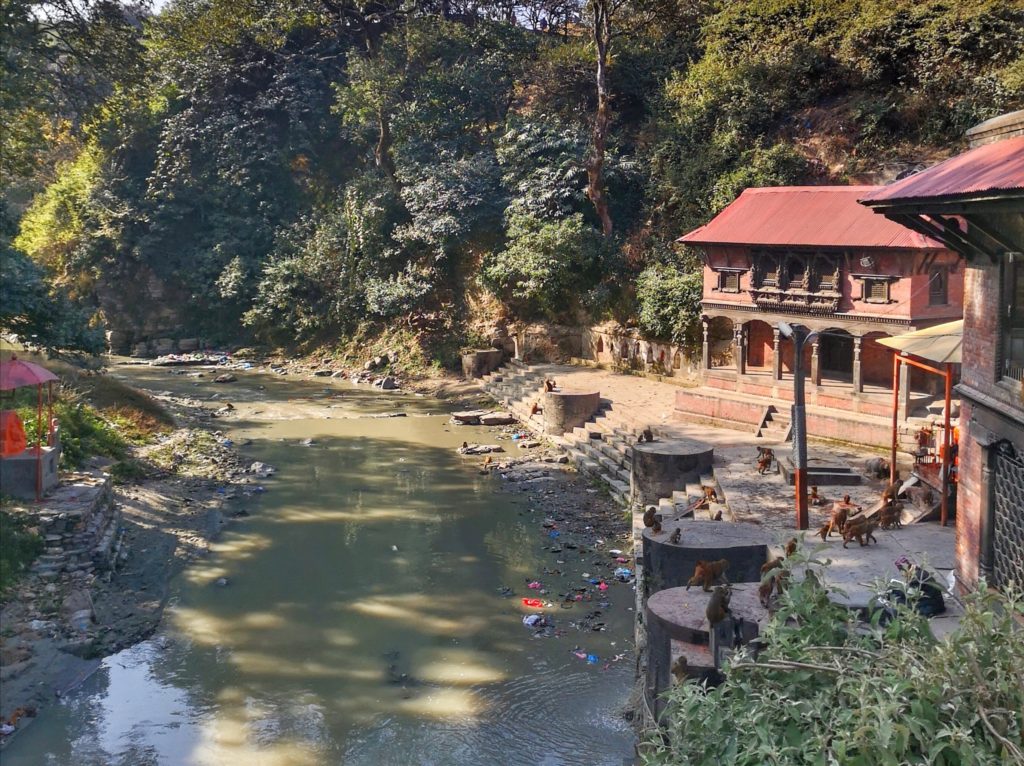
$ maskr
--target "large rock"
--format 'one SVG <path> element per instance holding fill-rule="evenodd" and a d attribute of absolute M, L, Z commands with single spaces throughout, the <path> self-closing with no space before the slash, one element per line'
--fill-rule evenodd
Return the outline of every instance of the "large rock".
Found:
<path fill-rule="evenodd" d="M 514 416 L 507 412 L 502 412 L 497 411 L 484 414 L 479 417 L 479 424 L 487 426 L 496 426 L 512 424 L 516 422 Z"/>
<path fill-rule="evenodd" d="M 234 382 L 238 379 L 234 374 L 230 373 L 224 373 L 217 376 L 214 380 L 215 383 L 229 383 Z"/>

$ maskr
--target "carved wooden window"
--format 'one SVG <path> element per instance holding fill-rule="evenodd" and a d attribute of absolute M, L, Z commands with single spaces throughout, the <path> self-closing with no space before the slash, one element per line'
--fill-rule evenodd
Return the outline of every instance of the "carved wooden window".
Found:
<path fill-rule="evenodd" d="M 944 305 L 948 304 L 948 287 L 949 271 L 947 267 L 938 267 L 931 270 L 929 277 L 929 305 Z"/>
<path fill-rule="evenodd" d="M 723 292 L 730 292 L 735 293 L 739 292 L 740 286 L 740 273 L 735 271 L 724 271 L 719 273 L 718 289 Z"/>
<path fill-rule="evenodd" d="M 791 257 L 787 265 L 787 289 L 803 289 L 807 283 L 807 263 L 802 258 L 796 257 Z"/>
<path fill-rule="evenodd" d="M 874 303 L 888 303 L 890 299 L 890 284 L 888 280 L 882 279 L 865 278 L 864 282 L 863 297 L 865 302 Z"/>
<path fill-rule="evenodd" d="M 1024 383 L 1024 262 L 1018 259 L 1006 258 L 1002 266 L 1002 298 L 1000 302 L 1001 324 L 1001 377 Z"/>

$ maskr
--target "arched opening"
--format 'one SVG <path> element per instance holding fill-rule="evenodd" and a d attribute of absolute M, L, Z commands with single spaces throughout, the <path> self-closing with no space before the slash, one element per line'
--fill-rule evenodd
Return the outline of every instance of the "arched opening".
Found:
<path fill-rule="evenodd" d="M 630 344 L 628 339 L 623 338 L 621 342 L 620 351 L 620 355 L 623 360 L 628 360 L 630 355 Z"/>
<path fill-rule="evenodd" d="M 715 368 L 721 368 L 733 365 L 735 357 L 735 350 L 733 346 L 733 321 L 726 317 L 712 317 L 708 324 L 708 339 L 710 355 L 710 367 Z"/>
<path fill-rule="evenodd" d="M 603 337 L 599 335 L 597 340 L 596 347 L 596 353 L 599 354 L 604 352 L 604 346 Z"/>
<path fill-rule="evenodd" d="M 665 362 L 666 354 L 664 349 L 659 351 L 658 359 L 658 363 L 664 367 Z"/>
<path fill-rule="evenodd" d="M 672 365 L 673 369 L 680 369 L 682 366 L 682 358 L 681 353 L 677 351 L 673 356 L 673 360 Z"/>
<path fill-rule="evenodd" d="M 819 366 L 822 378 L 845 383 L 852 383 L 853 371 L 854 342 L 851 333 L 841 329 L 829 329 L 820 333 L 819 340 Z"/>
<path fill-rule="evenodd" d="M 646 347 L 644 357 L 645 364 L 649 366 L 654 363 L 654 355 L 652 346 L 649 344 L 645 344 Z"/>
<path fill-rule="evenodd" d="M 774 344 L 773 327 L 766 322 L 759 320 L 752 320 L 746 324 L 747 334 L 747 364 L 748 370 L 753 372 L 770 371 L 771 367 Z"/>

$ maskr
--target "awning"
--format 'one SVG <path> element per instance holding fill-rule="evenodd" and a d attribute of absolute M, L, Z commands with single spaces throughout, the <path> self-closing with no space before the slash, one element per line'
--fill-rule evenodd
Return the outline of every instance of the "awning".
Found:
<path fill-rule="evenodd" d="M 963 334 L 963 319 L 950 322 L 916 331 L 877 340 L 880 344 L 932 362 L 960 364 Z"/>

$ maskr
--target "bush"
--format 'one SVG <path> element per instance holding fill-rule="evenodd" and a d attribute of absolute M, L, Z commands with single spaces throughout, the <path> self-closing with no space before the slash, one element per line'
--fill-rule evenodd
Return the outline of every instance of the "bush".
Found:
<path fill-rule="evenodd" d="M 731 665 L 722 686 L 711 689 L 689 682 L 673 688 L 665 718 L 667 741 L 649 739 L 643 762 L 649 766 L 700 766 L 830 764 L 876 766 L 905 764 L 968 765 L 1020 763 L 1024 712 L 1024 631 L 1015 623 L 1024 617 L 1024 604 L 1016 590 L 1001 596 L 984 592 L 968 596 L 965 614 L 956 631 L 939 642 L 932 637 L 925 619 L 901 606 L 897 618 L 883 627 L 880 610 L 874 611 L 869 624 L 857 622 L 853 612 L 835 605 L 813 575 L 789 588 L 765 630 L 766 648 L 755 660 L 739 655 Z"/>
<path fill-rule="evenodd" d="M 599 284 L 610 261 L 610 249 L 597 230 L 588 225 L 580 213 L 560 220 L 547 221 L 526 215 L 518 215 L 511 218 L 508 229 L 509 244 L 505 250 L 489 255 L 484 261 L 481 272 L 482 281 L 489 289 L 505 299 L 523 316 L 540 316 L 550 319 L 569 317 L 572 308 L 578 306 L 585 295 Z"/>
<path fill-rule="evenodd" d="M 645 269 L 639 276 L 637 282 L 638 317 L 641 329 L 647 337 L 692 345 L 699 341 L 701 302 L 703 285 L 703 271 L 699 264 L 687 270 L 673 264 L 655 264 Z"/>
<path fill-rule="evenodd" d="M 0 510 L 0 593 L 6 591 L 31 564 L 42 551 L 44 546 L 43 538 L 29 526 L 29 521 L 22 515 Z"/>

